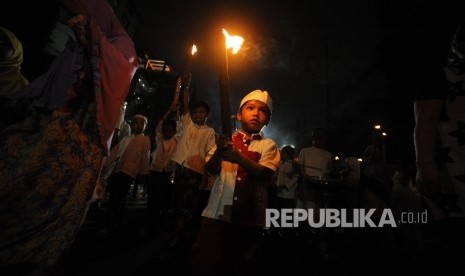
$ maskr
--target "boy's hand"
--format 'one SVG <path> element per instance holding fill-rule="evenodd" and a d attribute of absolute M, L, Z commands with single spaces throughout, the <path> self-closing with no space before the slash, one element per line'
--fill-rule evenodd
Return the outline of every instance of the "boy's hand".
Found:
<path fill-rule="evenodd" d="M 216 138 L 217 149 L 219 154 L 224 161 L 227 161 L 233 163 L 239 163 L 242 157 L 242 155 L 239 150 L 235 148 L 232 141 L 228 138 L 222 135 L 217 135 Z"/>
<path fill-rule="evenodd" d="M 171 112 L 177 111 L 180 107 L 180 105 L 179 101 L 175 101 L 171 104 L 170 109 Z"/>
<path fill-rule="evenodd" d="M 179 96 L 179 94 L 182 84 L 182 77 L 178 77 L 177 82 L 175 87 L 175 91 L 176 92 L 175 94 L 177 99 L 177 96 Z"/>
<path fill-rule="evenodd" d="M 182 78 L 182 86 L 186 88 L 188 88 L 190 86 L 191 82 L 192 74 L 190 73 L 186 73 L 188 74 L 184 74 Z"/>
<path fill-rule="evenodd" d="M 233 163 L 240 163 L 240 161 L 242 158 L 242 154 L 238 149 L 233 146 L 223 149 L 220 154 L 223 160 L 226 161 Z"/>
<path fill-rule="evenodd" d="M 217 150 L 221 152 L 230 148 L 233 147 L 233 143 L 232 142 L 229 138 L 225 136 L 220 134 L 221 135 L 215 135 L 215 139 L 217 148 Z"/>

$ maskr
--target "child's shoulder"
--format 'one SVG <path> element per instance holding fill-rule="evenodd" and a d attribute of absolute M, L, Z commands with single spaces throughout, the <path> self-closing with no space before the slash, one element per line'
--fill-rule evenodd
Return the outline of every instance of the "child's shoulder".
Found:
<path fill-rule="evenodd" d="M 140 135 L 136 135 L 133 139 L 135 139 L 133 140 L 139 142 L 143 143 L 141 142 L 145 142 L 149 141 L 150 143 L 150 139 L 149 136 L 148 136 L 141 134 Z"/>
<path fill-rule="evenodd" d="M 265 137 L 261 139 L 261 141 L 272 144 L 277 145 L 277 144 L 274 139 Z"/>
<path fill-rule="evenodd" d="M 216 133 L 214 129 L 214 128 L 211 127 L 205 124 L 203 125 L 199 125 L 198 127 L 203 130 L 203 131 L 207 133 L 212 133 L 210 132 Z"/>
<path fill-rule="evenodd" d="M 257 140 L 257 141 L 260 146 L 260 147 L 269 149 L 279 151 L 277 144 L 272 138 L 263 138 L 259 140 Z"/>

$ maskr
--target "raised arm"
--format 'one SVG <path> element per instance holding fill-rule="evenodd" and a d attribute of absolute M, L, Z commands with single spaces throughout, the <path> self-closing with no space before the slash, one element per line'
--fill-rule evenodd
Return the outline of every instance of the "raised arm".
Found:
<path fill-rule="evenodd" d="M 178 78 L 173 99 L 165 114 L 161 117 L 161 121 L 163 121 L 169 118 L 170 115 L 174 112 L 178 110 L 179 106 L 179 94 L 181 87 L 181 78 Z"/>
<path fill-rule="evenodd" d="M 182 115 L 185 115 L 189 113 L 189 88 L 191 80 L 191 74 L 187 74 L 183 76 L 182 80 L 182 84 L 180 87 L 181 90 L 182 88 Z"/>

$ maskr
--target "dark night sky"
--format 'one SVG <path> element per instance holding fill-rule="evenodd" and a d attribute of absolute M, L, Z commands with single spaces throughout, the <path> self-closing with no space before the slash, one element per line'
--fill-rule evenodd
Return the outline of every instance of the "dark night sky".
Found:
<path fill-rule="evenodd" d="M 214 62 L 220 60 L 215 47 L 219 47 L 218 36 L 222 27 L 226 28 L 231 34 L 241 34 L 245 39 L 245 49 L 230 58 L 230 87 L 231 109 L 235 110 L 237 104 L 245 93 L 257 88 L 268 90 L 271 94 L 274 101 L 275 110 L 270 126 L 265 129 L 266 134 L 276 139 L 280 145 L 286 143 L 297 144 L 308 144 L 310 130 L 315 127 L 327 126 L 326 93 L 329 93 L 331 114 L 338 117 L 341 113 L 354 112 L 359 104 L 356 99 L 364 98 L 363 93 L 349 87 L 361 78 L 372 78 L 370 70 L 376 57 L 376 48 L 384 36 L 379 16 L 381 6 L 379 2 L 367 3 L 362 1 L 343 5 L 337 1 L 316 1 L 299 5 L 286 2 L 243 4 L 239 1 L 230 2 L 226 1 L 193 3 L 182 5 L 175 3 L 166 3 L 162 6 L 139 0 L 137 4 L 143 20 L 134 39 L 139 48 L 146 49 L 152 55 L 165 59 L 182 70 L 186 62 L 188 49 L 193 42 L 199 47 L 199 52 L 195 59 L 193 69 L 194 93 L 199 98 L 208 99 L 214 109 L 209 121 L 212 126 L 219 129 L 218 88 L 218 65 Z M 358 125 L 353 128 L 365 127 L 369 137 L 370 123 L 369 117 L 364 126 Z M 370 84 L 371 89 L 386 90 L 382 85 Z M 296 129 L 305 129 L 300 134 Z M 326 86 L 326 73 L 329 82 Z M 305 137 L 296 137 L 305 133 Z"/>
<path fill-rule="evenodd" d="M 290 143 L 300 147 L 309 145 L 311 129 L 315 127 L 327 127 L 331 132 L 330 148 L 336 153 L 346 155 L 360 155 L 370 142 L 372 125 L 382 123 L 388 135 L 387 142 L 389 159 L 412 158 L 413 105 L 412 101 L 420 82 L 426 81 L 421 71 L 424 67 L 441 66 L 451 33 L 460 19 L 454 12 L 458 9 L 455 1 L 409 1 L 401 5 L 388 1 L 349 1 L 319 0 L 297 4 L 286 1 L 188 1 L 183 4 L 172 2 L 157 5 L 153 1 L 135 0 L 142 20 L 134 39 L 138 48 L 146 50 L 152 55 L 166 60 L 180 71 L 184 69 L 190 44 L 195 43 L 199 48 L 192 71 L 195 97 L 208 101 L 214 108 L 208 122 L 212 126 L 220 130 L 218 71 L 218 34 L 223 26 L 232 34 L 239 34 L 245 38 L 244 50 L 229 59 L 231 111 L 235 109 L 242 96 L 253 89 L 264 89 L 270 92 L 274 101 L 274 114 L 270 125 L 264 132 L 281 144 Z"/>
<path fill-rule="evenodd" d="M 388 0 L 356 1 L 314 0 L 299 4 L 288 1 L 173 1 L 133 0 L 141 19 L 133 40 L 139 53 L 146 51 L 153 58 L 166 60 L 175 71 L 184 71 L 189 49 L 193 42 L 200 48 L 193 62 L 193 98 L 210 102 L 212 112 L 207 123 L 220 132 L 219 85 L 219 42 L 222 28 L 245 38 L 243 49 L 229 61 L 231 111 L 235 111 L 242 96 L 254 89 L 269 90 L 274 102 L 274 112 L 270 126 L 265 129 L 265 134 L 275 139 L 280 146 L 290 143 L 300 147 L 309 145 L 311 128 L 326 127 L 331 131 L 330 148 L 335 153 L 345 155 L 360 155 L 370 142 L 373 123 L 383 124 L 387 133 L 388 159 L 412 158 L 413 96 L 421 85 L 428 82 L 427 68 L 442 67 L 451 34 L 461 19 L 459 1 L 448 0 L 404 1 L 400 4 Z M 19 0 L 12 3 L 22 9 L 3 10 L 0 24 L 12 27 L 24 42 L 25 51 L 31 50 L 43 30 L 39 28 L 52 18 L 50 12 L 37 12 L 38 1 Z"/>

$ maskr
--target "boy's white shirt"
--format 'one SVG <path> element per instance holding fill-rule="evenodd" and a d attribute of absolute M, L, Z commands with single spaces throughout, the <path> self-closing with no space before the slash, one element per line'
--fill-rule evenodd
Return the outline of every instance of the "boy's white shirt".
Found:
<path fill-rule="evenodd" d="M 163 121 L 159 121 L 156 127 L 156 137 L 155 139 L 157 147 L 153 153 L 153 157 L 152 161 L 150 165 L 150 170 L 160 172 L 164 171 L 171 172 L 175 170 L 175 165 L 171 158 L 173 155 L 177 145 L 177 139 L 175 135 L 171 139 L 165 140 L 163 138 L 162 129 L 162 125 Z"/>
<path fill-rule="evenodd" d="M 127 146 L 132 140 L 135 136 L 134 133 L 123 138 L 115 147 L 111 149 L 110 154 L 110 155 L 105 158 L 105 162 L 100 176 L 101 178 L 106 179 L 110 176 L 119 161 L 119 160 L 126 149 Z"/>
<path fill-rule="evenodd" d="M 332 154 L 326 150 L 312 146 L 312 147 L 303 148 L 299 154 L 298 161 L 301 166 L 303 166 L 303 174 L 307 176 L 314 176 L 321 177 L 326 175 L 330 161 L 332 160 Z"/>
<path fill-rule="evenodd" d="M 105 173 L 109 175 L 112 172 L 117 172 L 121 171 L 135 178 L 136 174 L 148 174 L 149 168 L 150 145 L 150 141 L 148 137 L 143 134 L 135 135 L 131 134 L 120 141 L 110 152 L 110 156 L 106 158 L 104 168 Z M 128 146 L 137 136 L 138 143 L 134 145 L 136 147 L 135 151 L 129 152 L 126 155 L 126 150 Z M 139 156 L 133 156 L 138 153 L 142 154 Z M 123 160 L 124 157 L 131 160 Z M 110 170 L 111 166 L 114 168 Z"/>
<path fill-rule="evenodd" d="M 234 199 L 234 192 L 236 181 L 238 166 L 238 164 L 234 164 L 226 161 L 222 161 L 221 166 L 222 168 L 220 174 L 216 178 L 213 185 L 208 203 L 206 207 L 202 212 L 202 216 L 225 221 L 230 222 L 231 218 L 228 210 L 232 207 Z M 280 160 L 280 155 L 275 142 L 272 139 L 266 138 L 259 140 L 252 140 L 249 145 L 248 150 L 254 152 L 262 154 L 258 163 L 276 172 L 276 170 Z M 216 149 L 216 145 L 209 153 L 206 162 L 212 156 Z"/>
<path fill-rule="evenodd" d="M 208 152 L 216 145 L 215 137 L 215 133 L 214 129 L 206 125 L 201 125 L 201 126 L 194 124 L 189 113 L 181 116 L 182 128 L 181 136 L 178 140 L 178 144 L 172 158 L 173 161 L 199 173 L 204 174 L 205 159 Z"/>

